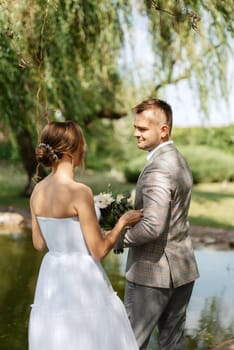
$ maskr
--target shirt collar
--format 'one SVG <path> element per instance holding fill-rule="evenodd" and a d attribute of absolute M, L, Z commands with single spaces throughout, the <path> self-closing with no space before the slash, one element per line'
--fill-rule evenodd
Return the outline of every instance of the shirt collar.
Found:
<path fill-rule="evenodd" d="M 148 152 L 147 156 L 147 160 L 150 160 L 153 155 L 155 152 L 157 150 L 167 145 L 172 144 L 173 144 L 173 141 L 171 140 L 164 142 L 160 144 L 155 148 L 152 150 Z"/>

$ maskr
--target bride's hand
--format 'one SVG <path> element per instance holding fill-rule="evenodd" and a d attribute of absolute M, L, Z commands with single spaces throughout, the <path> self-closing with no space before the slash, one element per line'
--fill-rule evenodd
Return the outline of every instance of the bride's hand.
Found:
<path fill-rule="evenodd" d="M 132 226 L 134 225 L 142 219 L 143 215 L 143 209 L 141 210 L 131 210 L 126 212 L 121 216 L 120 220 L 124 220 L 125 224 L 123 225 L 128 226 Z"/>

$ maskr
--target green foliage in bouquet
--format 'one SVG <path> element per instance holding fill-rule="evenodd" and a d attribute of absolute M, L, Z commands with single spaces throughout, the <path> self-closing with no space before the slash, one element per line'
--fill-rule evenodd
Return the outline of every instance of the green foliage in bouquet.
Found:
<path fill-rule="evenodd" d="M 100 209 L 100 224 L 103 229 L 108 230 L 112 229 L 118 220 L 120 216 L 130 209 L 133 209 L 133 204 L 134 200 L 133 196 L 134 194 L 128 191 L 126 191 L 121 194 L 114 193 L 110 192 L 103 192 L 99 194 L 94 197 L 95 206 Z"/>

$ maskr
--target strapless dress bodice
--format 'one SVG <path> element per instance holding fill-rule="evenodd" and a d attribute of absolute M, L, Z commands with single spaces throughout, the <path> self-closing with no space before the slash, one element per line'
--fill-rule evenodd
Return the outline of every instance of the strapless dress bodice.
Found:
<path fill-rule="evenodd" d="M 51 253 L 62 253 L 66 254 L 71 253 L 81 253 L 90 255 L 88 248 L 85 241 L 81 230 L 80 223 L 77 217 L 59 218 L 37 217 L 41 231 L 48 248 Z"/>

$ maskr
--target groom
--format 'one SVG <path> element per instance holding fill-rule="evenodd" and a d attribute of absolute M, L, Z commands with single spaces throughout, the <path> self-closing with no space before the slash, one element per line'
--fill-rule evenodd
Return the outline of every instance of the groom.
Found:
<path fill-rule="evenodd" d="M 135 209 L 144 209 L 144 215 L 141 221 L 132 228 L 125 231 L 123 241 L 116 247 L 116 251 L 124 247 L 129 247 L 126 271 L 126 277 L 127 281 L 124 300 L 128 315 L 138 343 L 140 350 L 146 349 L 153 330 L 157 325 L 158 329 L 161 350 L 185 350 L 185 343 L 184 332 L 187 308 L 192 292 L 194 281 L 199 275 L 190 237 L 188 230 L 188 213 L 192 189 L 192 176 L 187 163 L 174 144 L 171 138 L 172 122 L 172 111 L 170 106 L 164 101 L 152 98 L 144 101 L 134 108 L 135 115 L 134 122 L 134 135 L 137 141 L 138 148 L 148 152 L 147 159 L 148 161 L 141 173 L 136 186 Z"/>

